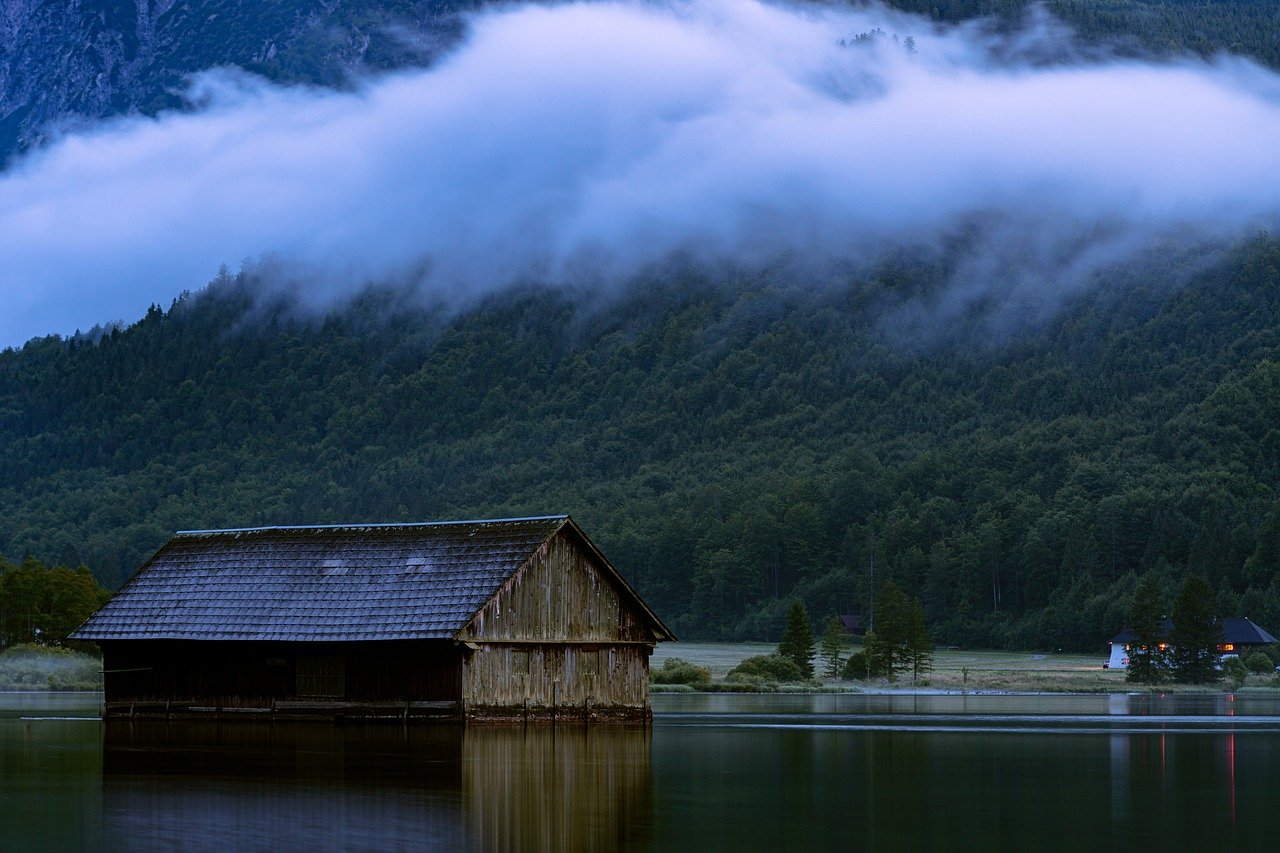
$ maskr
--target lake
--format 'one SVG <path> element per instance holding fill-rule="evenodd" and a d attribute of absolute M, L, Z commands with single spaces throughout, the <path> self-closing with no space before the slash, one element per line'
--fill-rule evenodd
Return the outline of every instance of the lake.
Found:
<path fill-rule="evenodd" d="M 28 850 L 509 850 L 1049 849 L 1168 850 L 1274 849 L 1280 826 L 1280 699 L 1269 695 L 1161 696 L 1097 695 L 655 695 L 655 724 L 650 731 L 603 728 L 497 729 L 237 723 L 100 723 L 97 694 L 0 693 L 0 848 Z"/>

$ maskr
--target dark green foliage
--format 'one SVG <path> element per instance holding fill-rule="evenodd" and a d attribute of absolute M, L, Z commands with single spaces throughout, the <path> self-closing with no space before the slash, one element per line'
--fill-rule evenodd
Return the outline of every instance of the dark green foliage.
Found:
<path fill-rule="evenodd" d="M 771 682 L 797 682 L 807 680 L 810 676 L 798 666 L 794 660 L 780 654 L 748 657 L 727 673 L 726 680 L 733 682 L 748 683 Z"/>
<path fill-rule="evenodd" d="M 1267 654 L 1260 650 L 1256 650 L 1243 658 L 1243 662 L 1246 668 L 1250 673 L 1257 674 L 1264 674 L 1273 672 L 1275 665 Z"/>
<path fill-rule="evenodd" d="M 796 600 L 788 612 L 786 624 L 782 638 L 778 645 L 777 654 L 794 662 L 807 679 L 814 675 L 813 661 L 815 654 L 815 645 L 812 627 L 807 610 L 802 601 Z"/>
<path fill-rule="evenodd" d="M 1217 646 L 1222 642 L 1220 625 L 1216 622 L 1214 593 L 1206 579 L 1201 575 L 1192 573 L 1186 578 L 1172 609 L 1171 662 L 1175 680 L 1185 683 L 1208 683 L 1220 679 L 1221 673 L 1217 667 Z"/>
<path fill-rule="evenodd" d="M 1031 6 L 1041 7 L 1076 31 L 1083 45 L 1110 44 L 1120 55 L 1174 57 L 1193 55 L 1208 58 L 1224 52 L 1247 54 L 1272 67 L 1280 67 L 1280 44 L 1273 36 L 1280 28 L 1280 9 L 1268 0 L 1241 0 L 1235 3 L 1216 0 L 1026 0 L 889 0 L 889 5 L 945 21 L 960 21 L 977 17 L 993 18 L 1000 29 L 1022 22 Z"/>
<path fill-rule="evenodd" d="M 1164 636 L 1164 617 L 1159 590 L 1155 576 L 1148 572 L 1140 580 L 1133 595 L 1128 624 L 1137 637 L 1129 652 L 1129 663 L 1126 675 L 1127 681 L 1144 684 L 1155 684 L 1165 680 L 1167 673 L 1166 652 L 1159 647 L 1169 639 Z"/>
<path fill-rule="evenodd" d="M 1224 660 L 1220 676 L 1225 676 L 1233 689 L 1237 689 L 1243 685 L 1247 678 L 1249 671 L 1244 662 L 1237 656 L 1231 656 Z"/>
<path fill-rule="evenodd" d="M 912 676 L 913 684 L 917 684 L 933 669 L 933 660 L 934 644 L 927 629 L 923 607 L 918 599 L 911 599 L 908 610 L 907 638 L 905 648 L 905 658 Z"/>
<path fill-rule="evenodd" d="M 865 650 L 854 651 L 845 661 L 840 676 L 846 680 L 865 680 L 873 674 L 870 670 L 869 660 Z"/>
<path fill-rule="evenodd" d="M 841 663 L 840 658 L 846 642 L 846 632 L 840 618 L 836 616 L 828 618 L 820 646 L 820 657 L 823 663 L 825 677 L 834 678 L 840 673 Z"/>
<path fill-rule="evenodd" d="M 100 586 L 88 569 L 82 566 L 74 569 L 61 566 L 49 567 L 31 557 L 17 565 L 0 558 L 0 649 L 17 644 L 59 645 L 65 642 L 68 635 L 109 599 L 111 593 Z"/>
<path fill-rule="evenodd" d="M 908 259 L 819 288 L 772 273 L 713 284 L 685 272 L 654 274 L 601 309 L 550 291 L 507 294 L 456 316 L 406 309 L 390 297 L 371 295 L 332 317 L 306 319 L 255 299 L 263 284 L 246 273 L 101 337 L 44 338 L 0 355 L 0 553 L 53 563 L 73 553 L 114 589 L 175 529 L 368 520 L 402 521 L 571 512 L 682 639 L 762 640 L 780 636 L 790 602 L 799 597 L 821 620 L 870 601 L 869 562 L 918 596 L 935 641 L 974 647 L 1100 650 L 1127 621 L 1137 580 L 1149 572 L 1170 592 L 1193 570 L 1239 600 L 1239 610 L 1272 632 L 1280 631 L 1280 583 L 1268 560 L 1280 476 L 1280 241 L 1264 235 L 1193 263 L 1157 257 L 1116 270 L 1045 323 L 1023 329 L 957 326 L 952 337 L 905 344 L 887 309 L 902 294 L 938 292 L 947 270 Z"/>
<path fill-rule="evenodd" d="M 656 684 L 671 684 L 698 685 L 707 683 L 711 681 L 711 671 L 707 668 L 698 666 L 682 659 L 673 657 L 665 660 L 662 667 L 651 671 L 650 680 Z"/>
<path fill-rule="evenodd" d="M 934 646 L 926 627 L 924 610 L 919 600 L 906 595 L 894 581 L 890 580 L 883 585 L 877 596 L 874 617 L 875 630 L 867 633 L 864 644 L 871 675 L 882 676 L 893 682 L 903 673 L 912 673 L 913 683 L 931 670 Z"/>

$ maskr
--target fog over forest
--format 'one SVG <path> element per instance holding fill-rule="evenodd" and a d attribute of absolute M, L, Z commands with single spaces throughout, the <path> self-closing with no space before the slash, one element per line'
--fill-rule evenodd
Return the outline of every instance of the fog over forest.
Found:
<path fill-rule="evenodd" d="M 935 641 L 974 647 L 1100 650 L 1123 622 L 1139 579 L 1154 579 L 1166 604 L 1190 573 L 1209 579 L 1216 611 L 1280 629 L 1280 63 L 1280 13 L 1268 2 L 893 0 L 933 19 L 878 6 L 786 5 L 734 0 L 503 5 L 461 14 L 421 67 L 363 62 L 345 87 L 333 78 L 372 3 L 324 5 L 336 18 L 294 30 L 274 6 L 227 0 L 240 17 L 208 31 L 181 6 L 157 31 L 175 55 L 223 58 L 188 82 L 185 109 L 103 109 L 10 160 L 0 177 L 0 552 L 13 565 L 85 566 L 115 589 L 176 529 L 572 514 L 683 639 L 776 639 L 791 601 L 803 600 L 815 620 L 867 610 L 875 581 L 892 580 L 921 602 Z M 47 92 L 56 89 L 80 28 L 48 35 Z M 432 14 L 433 0 L 386 0 L 374 15 Z M 281 65 L 241 60 L 275 38 Z M 127 41 L 134 23 L 93 21 Z M 309 40 L 317 30 L 346 32 L 340 42 Z M 156 104 L 140 82 L 129 104 Z"/>
<path fill-rule="evenodd" d="M 997 315 L 1042 318 L 1098 271 L 1165 240 L 1180 245 L 1233 237 L 1272 224 L 1280 204 L 1280 77 L 1244 58 L 1135 60 L 1083 45 L 1047 13 L 1035 10 L 1011 31 L 980 23 L 942 24 L 882 7 L 787 6 L 737 0 L 649 3 L 619 2 L 499 6 L 469 15 L 465 37 L 431 67 L 370 76 L 351 91 L 279 86 L 236 70 L 198 74 L 187 92 L 192 110 L 114 119 L 67 135 L 15 162 L 0 178 L 0 296 L 9 308 L 0 319 L 0 345 L 136 317 L 246 260 L 270 271 L 263 285 L 291 289 L 302 305 L 328 307 L 370 284 L 386 284 L 454 305 L 524 282 L 606 289 L 677 252 L 692 264 L 761 267 L 785 259 L 800 271 L 824 270 L 830 260 L 865 267 L 901 245 L 942 252 L 962 238 L 969 252 L 954 263 L 954 288 L 924 310 L 940 323 L 978 303 Z"/>

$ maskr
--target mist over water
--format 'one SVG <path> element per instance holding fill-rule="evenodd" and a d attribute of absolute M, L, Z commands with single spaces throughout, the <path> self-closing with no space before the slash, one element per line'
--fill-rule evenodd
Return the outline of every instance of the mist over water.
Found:
<path fill-rule="evenodd" d="M 139 314 L 209 280 L 221 264 L 269 257 L 274 274 L 306 305 L 328 307 L 371 284 L 390 284 L 455 306 L 519 283 L 609 287 L 677 253 L 699 264 L 763 265 L 785 257 L 870 265 L 894 246 L 941 253 L 965 235 L 951 290 L 917 312 L 936 323 L 972 308 L 1043 317 L 1101 270 L 1165 241 L 1180 245 L 1225 239 L 1273 224 L 1280 207 L 1280 77 L 1242 59 L 1150 63 L 1085 56 L 1063 28 L 1040 13 L 1015 32 L 998 35 L 980 25 L 944 26 L 875 6 L 854 9 L 764 4 L 747 0 L 507 5 L 472 15 L 467 38 L 432 67 L 369 79 L 354 92 L 278 87 L 236 71 L 212 70 L 192 81 L 190 112 L 117 120 L 61 140 L 13 165 L 0 179 L 0 346 Z"/>

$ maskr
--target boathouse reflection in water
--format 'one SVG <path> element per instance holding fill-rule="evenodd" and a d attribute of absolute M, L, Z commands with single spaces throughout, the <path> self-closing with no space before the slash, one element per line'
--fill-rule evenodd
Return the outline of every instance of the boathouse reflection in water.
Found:
<path fill-rule="evenodd" d="M 650 731 L 636 728 L 484 728 L 229 724 L 111 723 L 105 726 L 103 756 L 103 818 L 107 837 L 120 840 L 130 849 L 212 849 L 268 847 L 279 843 L 284 826 L 291 848 L 612 850 L 644 843 L 636 834 L 651 824 Z"/>

